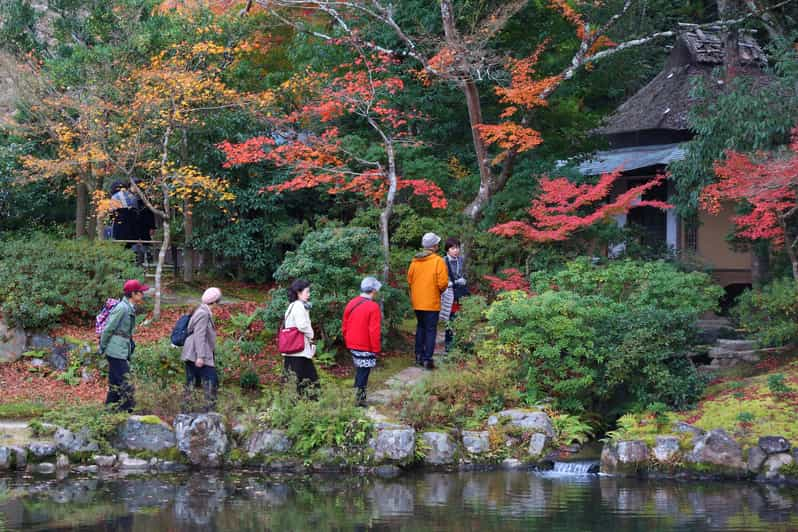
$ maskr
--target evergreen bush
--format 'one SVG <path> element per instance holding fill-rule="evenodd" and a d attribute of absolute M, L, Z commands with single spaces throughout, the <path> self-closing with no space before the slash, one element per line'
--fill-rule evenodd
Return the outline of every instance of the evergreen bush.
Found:
<path fill-rule="evenodd" d="M 25 234 L 15 234 L 0 241 L 0 311 L 13 323 L 28 329 L 45 329 L 57 324 L 66 314 L 71 321 L 90 322 L 108 297 L 120 297 L 124 280 L 141 277 L 142 272 L 134 263 L 134 254 L 118 244 L 84 240 L 70 240 L 38 232 Z"/>
<path fill-rule="evenodd" d="M 780 346 L 798 341 L 798 286 L 793 279 L 778 279 L 759 290 L 750 290 L 743 293 L 738 299 L 738 303 L 732 312 L 742 329 L 752 334 L 763 347 Z"/>

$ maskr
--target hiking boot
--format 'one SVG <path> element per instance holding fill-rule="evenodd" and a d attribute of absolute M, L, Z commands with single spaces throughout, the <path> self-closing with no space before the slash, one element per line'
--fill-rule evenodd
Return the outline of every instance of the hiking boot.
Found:
<path fill-rule="evenodd" d="M 421 367 L 424 365 L 422 360 L 421 358 L 417 356 L 415 361 L 415 365 Z"/>
<path fill-rule="evenodd" d="M 366 392 L 365 388 L 357 388 L 356 393 L 356 397 L 355 406 L 358 407 L 365 408 L 368 406 L 366 402 Z"/>
<path fill-rule="evenodd" d="M 425 361 L 423 365 L 424 369 L 429 370 L 434 370 L 435 368 L 434 362 L 431 360 L 427 360 L 429 361 Z"/>

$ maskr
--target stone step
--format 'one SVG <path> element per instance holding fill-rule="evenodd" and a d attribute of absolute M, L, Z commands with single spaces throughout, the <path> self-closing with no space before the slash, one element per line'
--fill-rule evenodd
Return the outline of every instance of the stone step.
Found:
<path fill-rule="evenodd" d="M 733 351 L 749 351 L 757 349 L 757 344 L 755 341 L 747 340 L 718 339 L 715 345 L 719 348 L 728 350 Z"/>
<path fill-rule="evenodd" d="M 729 350 L 716 347 L 712 347 L 708 353 L 709 357 L 714 359 L 725 358 L 735 358 L 743 360 L 754 359 L 758 361 L 761 357 L 762 354 L 760 350 Z"/>

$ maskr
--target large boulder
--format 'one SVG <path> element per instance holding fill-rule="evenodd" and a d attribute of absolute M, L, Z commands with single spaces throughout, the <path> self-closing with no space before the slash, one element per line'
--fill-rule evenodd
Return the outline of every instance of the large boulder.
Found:
<path fill-rule="evenodd" d="M 156 453 L 174 448 L 177 442 L 172 428 L 156 416 L 137 416 L 131 416 L 118 428 L 116 438 L 114 442 L 114 447 L 121 449 L 133 451 L 148 451 Z"/>
<path fill-rule="evenodd" d="M 759 472 L 760 469 L 764 463 L 767 458 L 767 454 L 757 445 L 751 448 L 748 453 L 747 467 L 750 472 L 755 473 Z"/>
<path fill-rule="evenodd" d="M 462 431 L 462 437 L 463 445 L 466 452 L 476 455 L 485 453 L 490 450 L 490 446 L 489 433 L 486 431 Z"/>
<path fill-rule="evenodd" d="M 679 438 L 672 436 L 658 436 L 656 439 L 656 443 L 653 449 L 653 454 L 656 460 L 660 462 L 670 462 L 678 453 L 680 449 L 680 443 Z"/>
<path fill-rule="evenodd" d="M 259 454 L 280 454 L 291 450 L 292 444 L 285 431 L 274 429 L 266 429 L 253 433 L 246 442 L 247 455 L 251 458 Z"/>
<path fill-rule="evenodd" d="M 793 455 L 786 453 L 778 453 L 769 456 L 764 463 L 763 468 L 764 478 L 773 480 L 778 479 L 783 479 L 784 475 L 780 471 L 782 467 L 790 465 L 794 463 Z"/>
<path fill-rule="evenodd" d="M 55 433 L 54 440 L 58 451 L 68 454 L 87 452 L 96 452 L 100 449 L 96 442 L 91 440 L 89 429 L 85 427 L 76 433 L 70 430 L 63 428 L 58 428 Z"/>
<path fill-rule="evenodd" d="M 373 449 L 375 460 L 379 462 L 386 460 L 401 462 L 413 461 L 415 451 L 415 431 L 412 427 L 400 425 L 386 424 L 379 424 L 374 438 L 370 439 L 369 446 Z"/>
<path fill-rule="evenodd" d="M 13 362 L 21 358 L 26 349 L 27 339 L 25 331 L 22 328 L 9 326 L 1 315 L 0 318 L 0 363 L 6 363 Z"/>
<path fill-rule="evenodd" d="M 699 464 L 711 464 L 719 467 L 725 470 L 745 470 L 747 467 L 743 460 L 741 446 L 727 433 L 721 429 L 715 429 L 698 439 L 692 452 L 686 456 L 686 460 Z"/>
<path fill-rule="evenodd" d="M 550 418 L 545 412 L 533 410 L 517 409 L 510 409 L 502 411 L 495 415 L 490 416 L 488 420 L 488 425 L 493 426 L 499 424 L 504 417 L 512 425 L 521 428 L 527 432 L 544 434 L 554 439 L 555 435 L 554 428 Z"/>
<path fill-rule="evenodd" d="M 28 449 L 33 456 L 37 459 L 41 459 L 53 456 L 55 456 L 57 451 L 56 445 L 54 443 L 46 442 L 35 441 L 28 444 Z"/>
<path fill-rule="evenodd" d="M 788 453 L 791 448 L 790 442 L 784 438 L 779 436 L 765 436 L 758 439 L 758 446 L 768 455 L 783 453 Z"/>
<path fill-rule="evenodd" d="M 422 441 L 424 442 L 428 450 L 425 455 L 424 462 L 433 465 L 444 465 L 453 463 L 455 459 L 457 448 L 455 441 L 448 433 L 442 432 L 429 431 L 421 434 Z"/>
<path fill-rule="evenodd" d="M 528 451 L 529 457 L 534 460 L 538 460 L 542 458 L 547 448 L 551 442 L 551 438 L 545 434 L 541 433 L 536 433 L 531 436 Z"/>
<path fill-rule="evenodd" d="M 630 440 L 613 443 L 608 443 L 602 448 L 600 472 L 608 474 L 622 475 L 635 474 L 644 467 L 648 460 L 648 448 L 645 442 L 636 440 Z"/>
<path fill-rule="evenodd" d="M 174 425 L 178 448 L 188 459 L 191 464 L 201 467 L 220 467 L 228 447 L 228 440 L 224 423 L 222 416 L 217 413 L 209 413 L 205 414 L 179 414 L 175 419 Z"/>

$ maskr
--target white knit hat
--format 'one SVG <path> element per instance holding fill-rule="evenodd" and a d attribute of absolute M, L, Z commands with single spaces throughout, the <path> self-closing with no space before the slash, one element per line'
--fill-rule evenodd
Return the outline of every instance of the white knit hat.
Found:
<path fill-rule="evenodd" d="M 370 276 L 363 279 L 360 284 L 360 288 L 361 292 L 365 294 L 374 291 L 378 291 L 381 289 L 382 283 L 373 277 Z"/>
<path fill-rule="evenodd" d="M 203 304 L 211 304 L 217 302 L 221 297 L 221 293 L 220 289 L 215 287 L 210 288 L 206 289 L 201 298 Z"/>
<path fill-rule="evenodd" d="M 423 235 L 422 240 L 422 248 L 431 248 L 438 244 L 442 239 L 434 233 L 430 232 Z"/>

